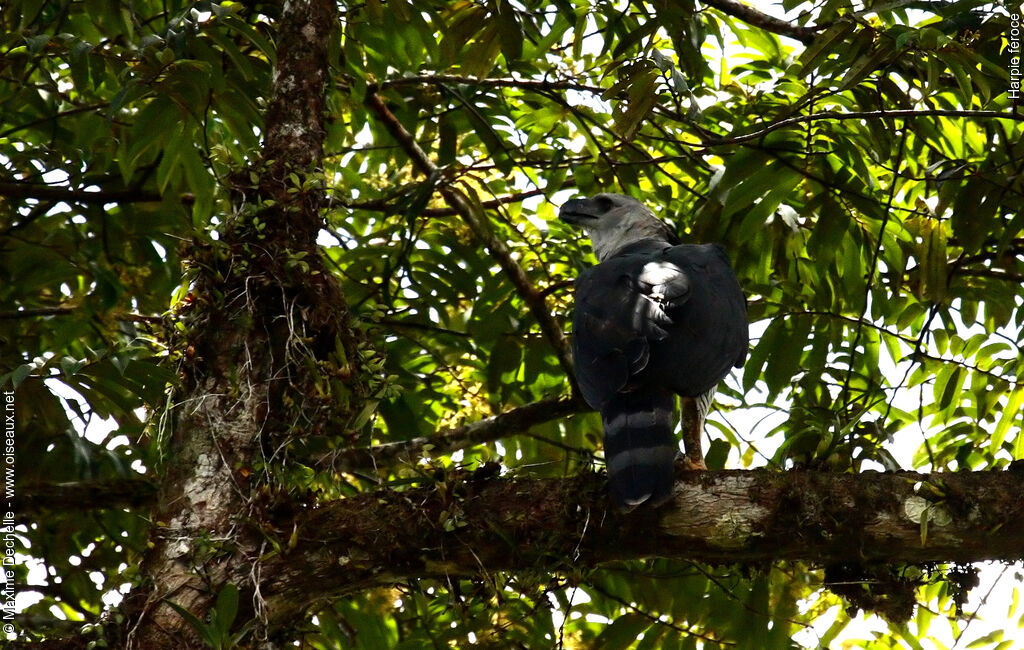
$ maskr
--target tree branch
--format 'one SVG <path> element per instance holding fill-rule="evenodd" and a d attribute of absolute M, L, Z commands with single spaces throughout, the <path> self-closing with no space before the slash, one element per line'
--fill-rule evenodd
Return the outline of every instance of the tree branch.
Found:
<path fill-rule="evenodd" d="M 29 308 L 11 311 L 0 311 L 0 320 L 9 320 L 27 318 L 36 318 L 63 315 L 67 315 L 73 313 L 74 309 L 70 307 L 40 307 L 38 308 Z"/>
<path fill-rule="evenodd" d="M 1024 114 L 1015 114 L 1006 112 L 975 110 L 947 110 L 941 109 L 919 110 L 904 110 L 845 112 L 824 112 L 797 116 L 781 120 L 752 133 L 722 138 L 705 137 L 701 144 L 707 147 L 730 145 L 758 139 L 776 130 L 799 123 L 830 119 L 838 120 L 859 119 L 934 117 L 960 117 L 986 119 L 1006 119 L 1016 121 L 1024 121 Z"/>
<path fill-rule="evenodd" d="M 54 123 L 59 119 L 73 115 L 90 112 L 100 109 L 105 109 L 109 107 L 107 102 L 99 103 L 81 106 L 51 115 L 48 114 L 35 120 L 13 126 L 5 131 L 0 132 L 0 138 L 5 138 L 19 131 L 31 128 L 41 124 Z M 47 85 L 48 92 L 51 87 Z"/>
<path fill-rule="evenodd" d="M 701 0 L 705 4 L 751 25 L 767 31 L 798 40 L 805 45 L 810 45 L 819 31 L 825 29 L 828 25 L 812 27 L 795 25 L 764 13 L 734 0 Z"/>
<path fill-rule="evenodd" d="M 950 271 L 953 275 L 973 277 L 986 277 L 1008 281 L 1014 283 L 1024 283 L 1024 274 L 997 268 L 976 268 L 974 269 L 953 269 Z"/>
<path fill-rule="evenodd" d="M 530 310 L 544 334 L 554 349 L 561 365 L 567 376 L 574 381 L 574 374 L 566 337 L 552 315 L 542 294 L 533 286 L 522 267 L 514 260 L 505 242 L 493 234 L 486 220 L 462 193 L 448 184 L 439 182 L 438 189 L 451 208 L 455 210 L 476 236 L 486 247 L 510 280 Z M 428 177 L 438 178 L 441 170 L 434 164 L 412 136 L 387 107 L 375 89 L 371 89 L 366 98 L 366 105 L 373 111 L 410 158 L 415 168 Z"/>
<path fill-rule="evenodd" d="M 100 204 L 130 202 L 158 202 L 163 199 L 159 194 L 133 189 L 101 191 L 78 190 L 35 183 L 9 182 L 0 182 L 0 196 L 11 198 L 23 198 L 74 203 Z"/>
<path fill-rule="evenodd" d="M 507 78 L 483 78 L 455 75 L 438 74 L 440 75 L 418 75 L 386 80 L 381 84 L 381 88 L 420 84 L 440 85 L 445 84 L 460 84 L 500 88 L 514 88 L 529 89 L 538 91 L 569 90 L 599 94 L 607 92 L 608 88 L 588 85 L 566 80 L 553 80 L 543 79 L 539 80 Z"/>
<path fill-rule="evenodd" d="M 481 202 L 480 206 L 486 209 L 491 209 L 506 205 L 520 202 L 528 198 L 539 196 L 546 196 L 547 192 L 546 188 L 541 188 L 498 197 Z M 362 201 L 347 201 L 342 198 L 335 197 L 331 199 L 346 208 L 391 213 L 399 210 L 385 199 L 378 199 Z M 449 207 L 445 208 L 427 208 L 421 211 L 422 216 L 431 217 L 459 216 L 456 209 Z M 561 188 L 575 187 L 575 180 L 567 179 L 562 183 Z"/>
<path fill-rule="evenodd" d="M 371 469 L 383 466 L 389 466 L 400 461 L 414 463 L 426 452 L 435 455 L 448 454 L 455 450 L 489 442 L 523 432 L 533 426 L 589 410 L 580 400 L 568 397 L 547 398 L 482 420 L 439 432 L 433 435 L 414 438 L 406 441 L 387 443 L 370 447 L 345 449 L 322 456 L 317 464 L 319 468 L 330 467 L 340 470 Z"/>
<path fill-rule="evenodd" d="M 18 486 L 16 492 L 16 512 L 20 515 L 35 514 L 45 510 L 60 512 L 72 510 L 79 511 L 91 509 L 114 508 L 136 508 L 150 505 L 155 497 L 156 489 L 152 482 L 142 479 L 116 479 L 108 480 L 53 484 L 31 484 Z"/>
<path fill-rule="evenodd" d="M 844 474 L 803 471 L 678 472 L 674 500 L 657 511 L 643 508 L 623 517 L 607 509 L 603 476 L 589 472 L 567 479 L 488 479 L 483 472 L 453 475 L 445 483 L 402 491 L 376 491 L 323 505 L 283 528 L 281 534 L 298 541 L 291 550 L 264 564 L 265 583 L 261 588 L 273 617 L 290 617 L 329 598 L 376 585 L 390 584 L 412 577 L 448 578 L 497 571 L 575 571 L 613 561 L 654 557 L 680 558 L 713 563 L 756 563 L 790 559 L 820 563 L 901 563 L 1015 561 L 1024 556 L 1024 471 L 991 471 L 923 474 L 913 472 Z"/>
<path fill-rule="evenodd" d="M 426 452 L 439 455 L 521 433 L 533 426 L 589 410 L 585 404 L 574 398 L 562 396 L 542 400 L 475 422 L 443 431 L 431 436 L 362 448 L 350 448 L 322 456 L 317 463 L 319 469 L 330 467 L 340 471 L 360 470 L 392 465 L 399 461 L 414 462 Z M 63 511 L 71 509 L 135 508 L 151 505 L 156 494 L 156 488 L 152 482 L 142 479 L 125 479 L 54 484 L 31 484 L 17 487 L 17 513 L 34 514 L 44 510 Z"/>
<path fill-rule="evenodd" d="M 54 316 L 62 316 L 74 314 L 79 308 L 75 307 L 39 307 L 35 308 L 28 308 L 12 311 L 0 311 L 0 320 L 8 320 L 38 318 Z M 114 313 L 109 315 L 117 319 L 132 322 L 159 323 L 164 321 L 163 317 L 158 316 L 128 313 Z"/>

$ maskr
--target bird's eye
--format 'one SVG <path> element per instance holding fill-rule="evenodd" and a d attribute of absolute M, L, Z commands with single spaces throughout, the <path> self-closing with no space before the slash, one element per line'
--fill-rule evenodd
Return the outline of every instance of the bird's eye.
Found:
<path fill-rule="evenodd" d="M 602 213 L 608 212 L 613 209 L 614 203 L 612 199 L 602 196 L 598 196 L 600 197 L 595 197 L 598 209 Z"/>

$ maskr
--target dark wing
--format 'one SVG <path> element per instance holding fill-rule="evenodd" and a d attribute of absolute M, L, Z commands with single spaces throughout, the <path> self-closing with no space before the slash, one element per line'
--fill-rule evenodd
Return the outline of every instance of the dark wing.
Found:
<path fill-rule="evenodd" d="M 743 366 L 748 348 L 748 328 L 745 298 L 724 250 L 719 245 L 683 245 L 666 249 L 665 258 L 684 271 L 689 280 L 689 295 L 685 304 L 667 310 L 673 324 L 669 329 L 669 336 L 652 349 L 652 361 L 646 370 L 649 377 L 670 383 L 674 393 L 694 397 L 712 388 L 726 376 L 732 367 Z"/>
<path fill-rule="evenodd" d="M 662 259 L 660 252 L 641 252 L 616 256 L 584 272 L 577 281 L 573 344 L 577 378 L 584 397 L 591 406 L 600 409 L 610 397 L 626 388 L 631 379 L 644 371 L 649 362 L 651 343 L 666 339 L 673 322 L 666 309 L 684 304 L 688 293 L 687 277 L 683 271 Z"/>
<path fill-rule="evenodd" d="M 577 378 L 584 397 L 591 406 L 600 410 L 615 393 L 651 387 L 693 396 L 706 391 L 725 376 L 732 365 L 741 365 L 747 350 L 747 328 L 744 297 L 723 250 L 719 246 L 659 246 L 616 256 L 584 272 L 577 281 L 573 345 Z"/>

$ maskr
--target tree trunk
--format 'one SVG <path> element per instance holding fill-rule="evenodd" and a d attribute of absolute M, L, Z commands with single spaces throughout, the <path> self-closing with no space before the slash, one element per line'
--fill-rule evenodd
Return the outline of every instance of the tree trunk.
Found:
<path fill-rule="evenodd" d="M 316 237 L 322 226 L 323 180 L 314 174 L 322 159 L 324 96 L 328 74 L 328 38 L 337 21 L 335 4 L 329 0 L 294 0 L 281 5 L 276 42 L 279 55 L 264 125 L 263 162 L 232 180 L 233 215 L 217 238 L 196 246 L 193 262 L 198 272 L 188 306 L 179 313 L 188 332 L 176 347 L 184 351 L 181 386 L 172 415 L 149 549 L 143 563 L 144 586 L 129 597 L 128 647 L 151 650 L 207 647 L 210 634 L 228 635 L 232 622 L 220 620 L 215 630 L 200 632 L 222 591 L 229 602 L 238 587 L 239 621 L 256 619 L 255 639 L 266 638 L 266 612 L 256 593 L 261 579 L 259 561 L 268 544 L 259 525 L 275 498 L 274 472 L 298 438 L 348 431 L 365 398 L 359 350 L 340 288 L 317 256 Z M 182 609 L 195 617 L 190 624 Z"/>

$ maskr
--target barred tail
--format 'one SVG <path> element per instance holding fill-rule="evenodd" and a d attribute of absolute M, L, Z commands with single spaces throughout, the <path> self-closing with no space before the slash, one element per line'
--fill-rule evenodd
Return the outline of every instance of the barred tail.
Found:
<path fill-rule="evenodd" d="M 674 460 L 678 452 L 678 447 L 673 435 L 673 418 L 674 396 L 666 391 L 646 394 L 618 394 L 606 404 L 602 410 L 605 455 L 609 477 L 609 489 L 618 507 L 628 510 L 646 502 L 656 505 L 666 500 L 671 494 L 674 481 Z"/>

